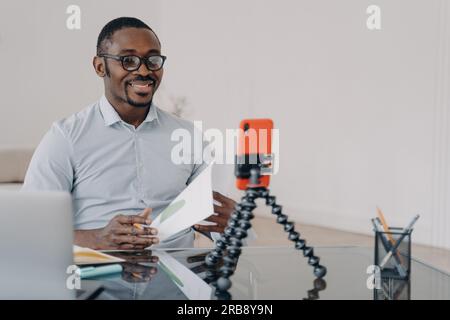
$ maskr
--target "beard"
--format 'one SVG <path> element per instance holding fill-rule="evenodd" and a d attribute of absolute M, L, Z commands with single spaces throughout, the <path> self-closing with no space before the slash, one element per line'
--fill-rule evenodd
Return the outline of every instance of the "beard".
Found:
<path fill-rule="evenodd" d="M 130 105 L 137 108 L 143 108 L 150 107 L 151 103 L 152 105 L 153 93 L 149 98 L 149 100 L 144 102 L 140 102 L 133 100 L 130 96 L 128 92 L 128 86 L 126 86 L 125 92 L 126 102 Z"/>
<path fill-rule="evenodd" d="M 150 106 L 152 103 L 152 96 L 148 102 L 138 102 L 130 98 L 128 94 L 126 94 L 126 100 L 128 104 L 134 107 L 141 108 L 143 108 L 150 107 Z"/>

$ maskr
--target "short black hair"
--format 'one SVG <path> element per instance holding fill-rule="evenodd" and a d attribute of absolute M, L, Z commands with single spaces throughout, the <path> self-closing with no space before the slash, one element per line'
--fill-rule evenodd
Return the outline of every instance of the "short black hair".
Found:
<path fill-rule="evenodd" d="M 102 29 L 98 37 L 97 42 L 97 55 L 104 53 L 105 47 L 105 42 L 111 38 L 116 31 L 126 28 L 141 28 L 150 30 L 155 36 L 160 44 L 159 38 L 156 34 L 147 24 L 140 20 L 136 18 L 132 17 L 120 17 L 115 19 L 114 19 L 107 23 Z"/>

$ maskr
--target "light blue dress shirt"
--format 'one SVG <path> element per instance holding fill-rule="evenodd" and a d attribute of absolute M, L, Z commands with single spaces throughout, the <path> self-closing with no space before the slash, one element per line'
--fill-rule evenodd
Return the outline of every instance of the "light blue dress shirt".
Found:
<path fill-rule="evenodd" d="M 100 101 L 65 119 L 55 122 L 46 134 L 35 151 L 27 172 L 23 189 L 31 191 L 54 190 L 71 192 L 73 201 L 75 229 L 94 229 L 104 227 L 115 216 L 121 214 L 137 214 L 147 207 L 151 207 L 153 220 L 207 165 L 201 161 L 201 156 L 189 151 L 190 164 L 175 164 L 171 159 L 172 148 L 180 141 L 171 141 L 171 134 L 175 129 L 182 128 L 188 130 L 193 138 L 195 129 L 192 123 L 174 116 L 152 105 L 144 122 L 137 128 L 123 121 L 104 95 Z M 193 232 L 190 228 L 161 243 L 160 247 L 189 247 L 193 245 Z"/>

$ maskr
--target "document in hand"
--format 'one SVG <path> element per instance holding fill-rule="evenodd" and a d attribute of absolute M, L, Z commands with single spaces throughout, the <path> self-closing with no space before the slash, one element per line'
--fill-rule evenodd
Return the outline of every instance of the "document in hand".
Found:
<path fill-rule="evenodd" d="M 213 204 L 211 178 L 212 162 L 208 167 L 204 169 L 198 177 L 192 182 L 173 200 L 171 204 L 164 209 L 153 222 L 150 226 L 158 229 L 158 238 L 162 241 L 175 234 L 183 230 L 188 228 L 210 216 L 214 213 L 213 208 Z"/>

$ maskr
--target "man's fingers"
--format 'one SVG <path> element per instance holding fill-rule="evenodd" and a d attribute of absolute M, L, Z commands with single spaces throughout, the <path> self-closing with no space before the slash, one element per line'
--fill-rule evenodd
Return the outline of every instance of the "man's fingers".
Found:
<path fill-rule="evenodd" d="M 158 230 L 157 228 L 153 228 L 146 226 L 145 227 L 141 224 L 133 224 L 133 228 L 134 227 L 140 230 L 144 230 L 145 231 L 147 235 L 156 235 L 158 234 Z"/>
<path fill-rule="evenodd" d="M 140 237 L 132 235 L 117 235 L 113 237 L 113 241 L 117 244 L 122 245 L 128 244 L 137 245 L 150 246 L 150 245 L 159 243 L 159 239 L 155 237 Z"/>
<path fill-rule="evenodd" d="M 134 249 L 134 245 L 130 244 L 123 244 L 125 245 L 120 245 L 119 244 L 118 249 L 123 250 L 129 250 Z"/>
<path fill-rule="evenodd" d="M 146 208 L 138 215 L 144 217 L 146 219 L 148 219 L 149 218 L 152 211 L 152 208 Z"/>
<path fill-rule="evenodd" d="M 221 207 L 223 206 L 213 205 L 214 209 L 214 212 L 220 214 L 228 214 L 230 210 L 229 208 Z"/>
<path fill-rule="evenodd" d="M 123 245 L 119 245 L 118 248 L 120 250 L 142 250 L 146 248 L 148 246 L 142 245 L 125 244 L 121 244 Z"/>
<path fill-rule="evenodd" d="M 152 256 L 150 260 L 151 263 L 155 263 L 159 262 L 159 257 L 155 256 Z"/>
<path fill-rule="evenodd" d="M 147 235 L 156 235 L 158 234 L 158 230 L 156 228 L 152 228 L 148 227 L 149 228 L 143 228 L 144 232 L 146 232 Z"/>
<path fill-rule="evenodd" d="M 231 199 L 216 191 L 213 191 L 213 199 L 219 202 L 225 206 L 225 207 L 234 208 L 234 207 L 236 203 L 235 201 Z"/>
<path fill-rule="evenodd" d="M 112 228 L 111 230 L 114 234 L 119 235 L 146 235 L 146 233 L 142 230 L 132 227 L 124 226 L 125 227 L 120 227 Z"/>
<path fill-rule="evenodd" d="M 134 223 L 143 224 L 150 224 L 151 222 L 151 220 L 142 216 L 136 215 L 120 215 L 116 217 L 116 220 L 121 224 L 136 224 Z"/>
<path fill-rule="evenodd" d="M 208 221 L 213 222 L 218 224 L 222 226 L 226 226 L 227 224 L 228 219 L 219 216 L 213 215 L 212 215 L 204 220 Z"/>
<path fill-rule="evenodd" d="M 223 227 L 221 227 L 217 225 L 196 225 L 194 226 L 196 230 L 204 232 L 219 232 L 219 233 L 223 232 Z"/>
<path fill-rule="evenodd" d="M 114 228 L 113 231 L 115 234 L 124 235 L 136 235 L 141 236 L 152 235 L 156 235 L 157 233 L 157 229 L 153 228 L 141 228 L 134 226 L 124 226 L 122 227 Z"/>

